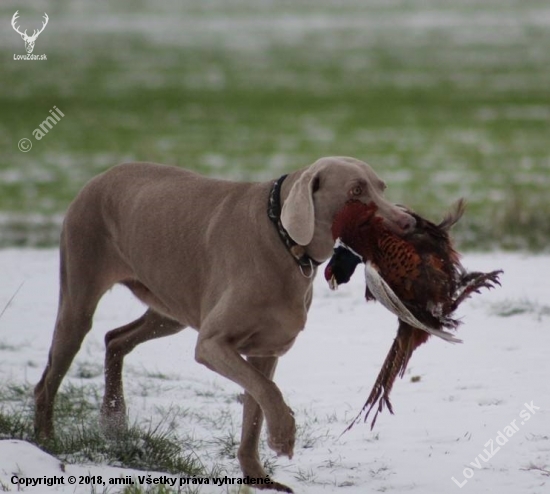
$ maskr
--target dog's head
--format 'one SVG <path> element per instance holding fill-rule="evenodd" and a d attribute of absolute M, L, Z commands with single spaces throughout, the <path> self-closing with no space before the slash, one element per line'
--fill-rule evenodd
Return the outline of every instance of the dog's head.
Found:
<path fill-rule="evenodd" d="M 343 157 L 329 157 L 320 159 L 309 167 L 293 175 L 293 182 L 283 204 L 281 216 L 281 222 L 294 241 L 300 245 L 307 246 L 315 240 L 317 254 L 316 258 L 320 261 L 329 257 L 332 250 L 331 226 L 336 213 L 352 198 L 367 204 L 373 202 L 376 206 L 378 216 L 382 217 L 387 227 L 398 233 L 405 233 L 413 228 L 415 224 L 414 218 L 401 208 L 389 202 L 384 196 L 385 184 L 368 164 L 353 158 Z"/>

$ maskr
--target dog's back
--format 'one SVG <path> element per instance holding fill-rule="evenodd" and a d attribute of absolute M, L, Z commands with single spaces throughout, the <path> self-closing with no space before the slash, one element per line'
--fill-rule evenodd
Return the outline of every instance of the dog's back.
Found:
<path fill-rule="evenodd" d="M 248 290 L 256 283 L 260 284 L 263 276 L 251 276 L 250 267 L 254 267 L 256 257 L 270 256 L 275 264 L 280 245 L 273 227 L 266 220 L 266 210 L 255 207 L 258 202 L 267 204 L 269 184 L 243 183 L 207 178 L 195 173 L 170 166 L 142 163 L 132 163 L 119 165 L 96 177 L 85 186 L 69 207 L 64 223 L 62 238 L 62 256 L 70 256 L 73 265 L 78 262 L 75 256 L 81 257 L 88 278 L 105 278 L 101 283 L 111 285 L 117 282 L 138 281 L 147 287 L 153 297 L 144 298 L 144 289 L 134 293 L 163 313 L 198 328 L 202 317 L 229 287 L 228 278 L 235 289 Z M 246 286 L 238 286 L 246 272 Z M 264 276 L 269 266 L 260 266 Z M 283 249 L 284 261 L 290 261 Z M 173 301 L 173 293 L 178 293 L 178 299 Z M 240 248 L 227 249 L 232 245 Z"/>

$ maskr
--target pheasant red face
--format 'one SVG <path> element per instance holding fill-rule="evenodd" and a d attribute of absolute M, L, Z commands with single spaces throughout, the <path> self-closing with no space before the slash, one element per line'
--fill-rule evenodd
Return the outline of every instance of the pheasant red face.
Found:
<path fill-rule="evenodd" d="M 362 254 L 355 250 L 352 245 L 366 245 L 362 237 L 377 224 L 382 224 L 382 218 L 376 217 L 377 207 L 374 202 L 365 204 L 357 200 L 349 200 L 343 209 L 338 212 L 334 219 L 332 227 L 332 234 L 335 241 L 334 253 L 325 270 L 325 277 L 331 289 L 335 290 L 340 285 L 349 281 L 358 264 L 367 261 L 363 254 L 369 253 L 367 248 Z"/>
<path fill-rule="evenodd" d="M 371 222 L 376 216 L 378 209 L 377 205 L 373 202 L 366 204 L 358 200 L 350 200 L 345 205 L 336 215 L 333 221 L 332 230 L 332 234 L 334 241 L 338 238 L 345 238 L 353 240 L 361 240 L 356 238 L 361 227 Z"/>
<path fill-rule="evenodd" d="M 386 227 L 382 218 L 376 215 L 377 209 L 374 203 L 364 204 L 358 201 L 349 201 L 335 217 L 332 229 L 333 237 L 337 240 L 333 255 L 325 271 L 325 277 L 332 288 L 348 281 L 359 263 L 366 263 L 366 300 L 378 300 L 399 318 L 398 334 L 378 376 L 375 384 L 362 410 L 346 431 L 365 413 L 365 421 L 377 402 L 378 409 L 372 422 L 373 427 L 379 412 L 386 406 L 393 413 L 389 395 L 397 375 L 403 376 L 410 358 L 414 350 L 434 335 L 452 342 L 461 342 L 453 335 L 444 329 L 456 329 L 460 322 L 451 317 L 462 301 L 483 288 L 491 288 L 498 284 L 500 271 L 485 273 L 476 272 L 468 273 L 460 263 L 458 254 L 453 247 L 448 231 L 462 216 L 465 204 L 461 199 L 438 225 L 431 222 L 412 212 L 407 211 L 416 221 L 416 228 L 404 235 L 399 235 Z"/>

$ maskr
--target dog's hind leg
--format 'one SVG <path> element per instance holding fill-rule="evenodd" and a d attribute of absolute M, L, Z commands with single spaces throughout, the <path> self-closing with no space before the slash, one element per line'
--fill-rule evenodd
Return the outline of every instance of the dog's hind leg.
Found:
<path fill-rule="evenodd" d="M 116 433 L 125 430 L 127 425 L 126 409 L 123 390 L 122 376 L 123 360 L 136 346 L 146 341 L 174 334 L 182 330 L 185 326 L 178 322 L 150 309 L 146 313 L 136 320 L 126 325 L 110 331 L 105 336 L 106 351 L 105 356 L 105 389 L 101 413 L 101 422 L 103 430 L 107 433 Z"/>
<path fill-rule="evenodd" d="M 92 273 L 96 266 L 85 266 L 85 263 L 70 263 L 66 251 L 62 246 L 61 254 L 60 292 L 58 312 L 47 364 L 41 379 L 34 389 L 35 403 L 35 419 L 34 424 L 36 437 L 40 440 L 51 438 L 54 434 L 53 421 L 53 409 L 55 397 L 61 383 L 92 324 L 92 319 L 100 298 L 103 294 L 112 284 L 107 277 Z"/>

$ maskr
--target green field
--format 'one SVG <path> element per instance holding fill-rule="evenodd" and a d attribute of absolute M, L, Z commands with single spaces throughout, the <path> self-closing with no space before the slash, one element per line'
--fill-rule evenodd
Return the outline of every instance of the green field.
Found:
<path fill-rule="evenodd" d="M 308 164 L 325 155 L 349 155 L 368 161 L 389 184 L 388 197 L 435 219 L 454 200 L 464 195 L 471 206 L 456 233 L 461 248 L 547 249 L 550 242 L 550 6 L 547 0 L 427 1 L 221 1 L 113 1 L 110 8 L 104 2 L 8 0 L 0 4 L 0 69 L 1 73 L 0 110 L 0 245 L 55 245 L 62 213 L 76 192 L 93 175 L 123 160 L 148 160 L 172 164 L 227 178 L 254 180 L 271 178 Z M 47 61 L 16 61 L 13 54 L 25 54 L 23 41 L 9 26 L 14 11 L 20 11 L 20 25 L 32 32 L 46 10 L 51 21 L 37 40 L 34 54 L 47 54 Z M 31 135 L 55 105 L 65 116 L 39 141 Z M 33 148 L 27 153 L 18 151 L 18 140 L 29 137 Z"/>

